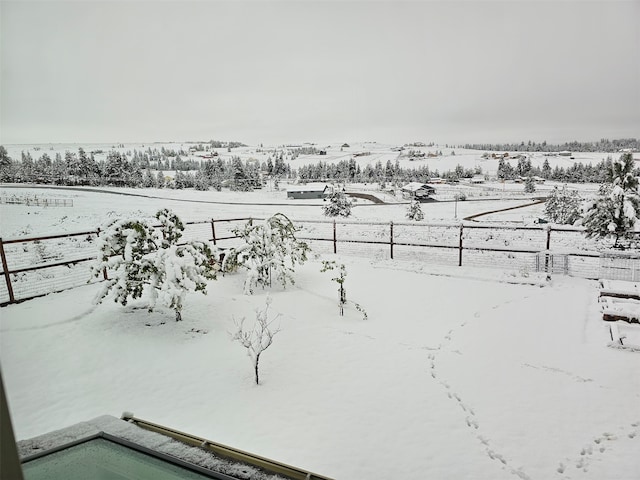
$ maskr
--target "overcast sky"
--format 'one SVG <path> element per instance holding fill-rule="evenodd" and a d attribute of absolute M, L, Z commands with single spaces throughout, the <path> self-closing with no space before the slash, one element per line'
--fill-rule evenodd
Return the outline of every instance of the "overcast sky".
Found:
<path fill-rule="evenodd" d="M 10 2 L 2 0 L 0 7 L 0 143 L 188 141 L 216 139 L 271 144 L 298 142 L 378 141 L 382 143 L 425 141 L 448 143 L 544 140 L 551 142 L 640 136 L 640 1 L 416 1 L 412 2 L 328 1 L 275 2 L 158 1 Z"/>

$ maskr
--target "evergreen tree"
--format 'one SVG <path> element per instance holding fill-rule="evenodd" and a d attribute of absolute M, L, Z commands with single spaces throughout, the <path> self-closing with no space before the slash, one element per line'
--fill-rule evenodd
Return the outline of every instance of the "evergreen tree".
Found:
<path fill-rule="evenodd" d="M 103 287 L 96 297 L 95 302 L 99 304 L 109 295 L 116 302 L 126 306 L 130 299 L 144 298 L 148 309 L 152 311 L 158 303 L 175 310 L 176 321 L 182 320 L 182 311 L 186 294 L 190 291 L 197 291 L 206 294 L 207 280 L 216 278 L 216 264 L 211 250 L 206 244 L 199 242 L 188 242 L 178 245 L 184 226 L 178 217 L 166 208 L 156 213 L 156 219 L 161 223 L 158 231 L 151 224 L 140 220 L 116 220 L 100 232 L 97 243 L 99 253 L 98 258 L 91 267 L 93 276 L 100 277 L 107 270 L 110 278 L 104 282 Z"/>
<path fill-rule="evenodd" d="M 525 181 L 525 184 L 524 189 L 525 193 L 533 193 L 537 190 L 536 189 L 535 181 L 532 176 L 528 176 Z"/>
<path fill-rule="evenodd" d="M 120 186 L 124 186 L 126 183 L 131 171 L 130 165 L 126 158 L 122 156 L 118 151 L 110 151 L 105 162 L 103 176 L 104 174 L 104 180 L 109 184 Z"/>
<path fill-rule="evenodd" d="M 351 213 L 352 203 L 347 197 L 343 191 L 336 190 L 329 196 L 328 203 L 323 206 L 323 212 L 325 216 L 335 217 L 336 216 L 348 217 Z"/>
<path fill-rule="evenodd" d="M 417 200 L 412 200 L 407 210 L 406 217 L 411 220 L 420 221 L 424 219 L 424 214 L 421 208 L 420 202 L 416 201 Z"/>
<path fill-rule="evenodd" d="M 545 215 L 552 223 L 561 224 L 574 224 L 580 217 L 580 199 L 576 190 L 568 190 L 566 184 L 560 190 L 556 186 L 545 202 Z"/>
<path fill-rule="evenodd" d="M 12 160 L 4 146 L 0 145 L 0 181 L 5 182 L 12 181 L 14 175 L 13 168 L 13 164 Z"/>
<path fill-rule="evenodd" d="M 164 188 L 166 183 L 165 180 L 165 178 L 162 170 L 161 170 L 157 172 L 156 179 L 156 187 L 159 188 Z"/>
<path fill-rule="evenodd" d="M 142 185 L 145 188 L 154 188 L 156 185 L 156 180 L 149 169 L 146 169 L 143 176 Z"/>
<path fill-rule="evenodd" d="M 549 162 L 547 158 L 545 158 L 542 168 L 541 176 L 546 179 L 549 179 L 551 175 L 551 168 Z"/>
<path fill-rule="evenodd" d="M 638 180 L 633 174 L 633 159 L 631 154 L 623 154 L 619 160 L 612 162 L 608 172 L 609 183 L 602 186 L 597 199 L 585 205 L 585 214 L 582 222 L 585 227 L 587 236 L 613 239 L 613 248 L 627 248 L 638 231 L 640 212 L 640 196 L 638 192 Z"/>

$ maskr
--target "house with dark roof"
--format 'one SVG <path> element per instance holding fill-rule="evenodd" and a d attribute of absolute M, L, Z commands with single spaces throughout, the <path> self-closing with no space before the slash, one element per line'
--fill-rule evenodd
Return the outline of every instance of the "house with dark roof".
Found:
<path fill-rule="evenodd" d="M 402 193 L 405 198 L 409 198 L 417 200 L 424 200 L 428 198 L 436 192 L 435 188 L 427 184 L 422 183 L 418 182 L 412 182 L 405 185 L 401 188 Z"/>

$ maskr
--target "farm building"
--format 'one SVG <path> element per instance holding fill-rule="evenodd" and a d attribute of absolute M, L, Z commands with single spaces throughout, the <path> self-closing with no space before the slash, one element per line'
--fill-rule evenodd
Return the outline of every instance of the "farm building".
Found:
<path fill-rule="evenodd" d="M 416 182 L 412 182 L 405 185 L 401 188 L 404 197 L 419 200 L 428 198 L 431 195 L 435 193 L 435 189 L 429 185 L 422 183 Z"/>
<path fill-rule="evenodd" d="M 323 199 L 333 193 L 333 188 L 331 185 L 324 183 L 308 183 L 306 184 L 294 185 L 287 187 L 287 198 L 296 199 Z"/>

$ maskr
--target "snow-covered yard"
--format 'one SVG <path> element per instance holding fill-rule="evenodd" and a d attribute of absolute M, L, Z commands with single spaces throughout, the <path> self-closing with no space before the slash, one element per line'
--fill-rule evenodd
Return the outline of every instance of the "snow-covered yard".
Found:
<path fill-rule="evenodd" d="M 188 294 L 180 323 L 174 322 L 174 312 L 160 308 L 150 313 L 133 303 L 124 308 L 107 300 L 97 307 L 92 302 L 101 285 L 89 285 L 0 309 L 0 360 L 17 439 L 25 439 L 103 415 L 132 411 L 139 417 L 339 479 L 428 478 L 633 479 L 640 478 L 640 354 L 632 349 L 612 348 L 608 326 L 601 321 L 597 282 L 560 276 L 547 279 L 525 271 L 427 265 L 408 255 L 404 261 L 313 255 L 296 273 L 296 285 L 243 295 L 243 272 L 209 281 L 208 295 Z M 136 190 L 141 194 L 175 195 L 173 200 L 83 192 L 47 191 L 48 196 L 74 197 L 73 208 L 1 205 L 3 235 L 18 236 L 94 229 L 106 220 L 125 217 L 150 218 L 160 207 L 170 207 L 185 220 L 270 215 L 281 210 L 293 217 L 322 218 L 321 205 L 267 205 L 279 192 L 255 192 L 253 205 L 231 204 L 247 198 L 236 193 Z M 231 339 L 235 318 L 253 322 L 255 309 L 263 307 L 268 292 L 281 330 L 261 359 L 261 386 L 254 385 L 252 365 L 243 348 Z M 331 272 L 320 273 L 322 258 L 346 264 L 347 299 L 359 303 L 367 311 L 367 321 L 349 302 L 344 318 L 338 315 L 338 291 Z M 354 220 L 403 220 L 406 204 L 354 208 Z M 514 205 L 512 201 L 458 202 L 458 215 Z M 453 204 L 424 204 L 426 218 L 451 220 Z M 640 345 L 639 325 L 620 325 L 627 345 Z M 181 202 L 180 197 L 223 203 Z"/>
<path fill-rule="evenodd" d="M 296 286 L 271 291 L 273 311 L 282 314 L 277 323 L 283 328 L 261 360 L 263 385 L 254 386 L 250 362 L 242 348 L 230 339 L 234 318 L 253 320 L 253 310 L 264 305 L 266 292 L 243 296 L 241 273 L 210 282 L 208 295 L 189 295 L 181 323 L 174 322 L 172 311 L 124 308 L 110 302 L 96 307 L 91 302 L 99 286 L 87 286 L 4 308 L 0 333 L 2 366 L 17 438 L 24 439 L 101 415 L 132 411 L 140 417 L 337 478 L 542 478 L 638 478 L 640 358 L 637 353 L 607 347 L 609 334 L 599 317 L 597 282 L 561 277 L 546 281 L 472 269 L 430 268 L 411 262 L 380 262 L 342 257 L 347 267 L 347 298 L 359 302 L 369 313 L 366 322 L 350 304 L 344 318 L 338 315 L 336 286 L 314 258 L 298 271 Z"/>

